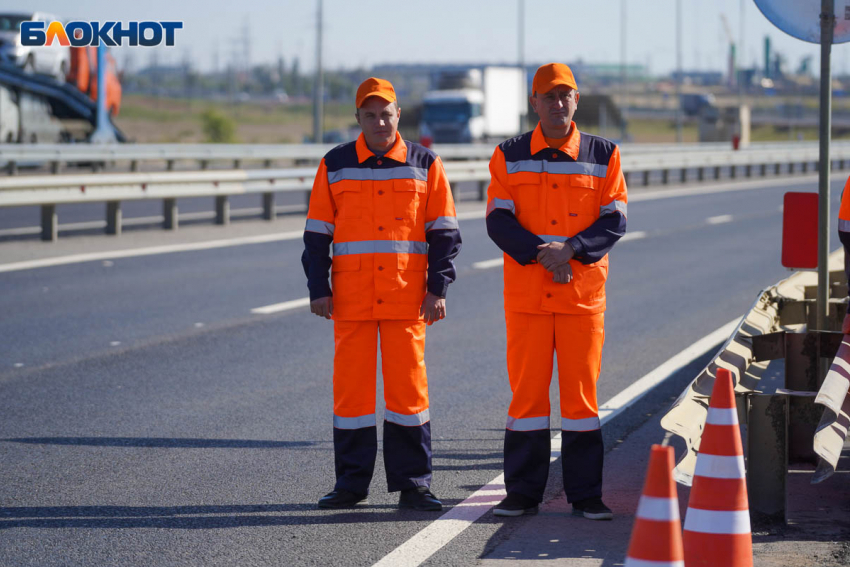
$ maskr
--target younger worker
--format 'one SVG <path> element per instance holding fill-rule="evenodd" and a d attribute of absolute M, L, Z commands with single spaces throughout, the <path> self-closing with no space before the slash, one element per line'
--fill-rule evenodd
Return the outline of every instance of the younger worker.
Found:
<path fill-rule="evenodd" d="M 302 260 L 308 280 L 312 313 L 334 321 L 333 426 L 336 483 L 334 490 L 319 500 L 319 508 L 348 508 L 365 501 L 376 461 L 376 365 L 379 334 L 386 407 L 383 426 L 384 460 L 389 492 L 401 491 L 398 507 L 437 511 L 443 506 L 430 490 L 432 474 L 429 404 L 424 354 L 426 325 L 446 317 L 446 290 L 457 275 L 453 263 L 462 245 L 450 187 L 440 158 L 423 146 L 403 140 L 397 131 L 400 111 L 393 86 L 387 80 L 368 78 L 357 89 L 355 118 L 363 131 L 356 141 L 335 147 L 321 160 L 312 191 L 304 236 L 305 248 Z"/>

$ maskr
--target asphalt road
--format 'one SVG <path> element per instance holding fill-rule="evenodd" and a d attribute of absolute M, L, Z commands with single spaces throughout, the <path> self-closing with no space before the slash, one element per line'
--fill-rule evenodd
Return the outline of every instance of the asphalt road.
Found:
<path fill-rule="evenodd" d="M 301 243 L 297 240 L 66 265 L 0 274 L 0 565 L 371 565 L 439 516 L 396 509 L 396 496 L 387 494 L 382 467 L 378 466 L 368 507 L 342 513 L 315 510 L 316 499 L 333 487 L 331 407 L 332 327 L 301 308 L 270 315 L 252 314 L 251 309 L 307 296 L 300 264 Z M 760 290 L 789 274 L 780 264 L 781 202 L 785 190 L 815 190 L 809 183 L 662 198 L 635 189 L 629 209 L 629 238 L 611 252 L 606 332 L 599 400 L 606 401 L 664 361 L 748 309 Z M 501 270 L 472 268 L 474 263 L 499 257 L 480 218 L 461 221 L 465 247 L 457 261 L 460 279 L 449 289 L 448 318 L 428 330 L 427 354 L 435 457 L 434 490 L 447 506 L 461 501 L 500 473 L 503 429 L 510 394 L 505 370 Z M 469 565 L 499 546 L 502 522 L 488 515 L 430 559 L 432 565 Z M 624 416 L 621 431 L 640 425 L 641 416 Z M 843 182 L 832 185 L 834 212 Z"/>

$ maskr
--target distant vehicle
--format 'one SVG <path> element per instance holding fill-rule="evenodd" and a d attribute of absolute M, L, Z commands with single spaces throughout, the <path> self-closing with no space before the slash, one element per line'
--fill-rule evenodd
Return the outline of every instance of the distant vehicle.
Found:
<path fill-rule="evenodd" d="M 419 128 L 420 138 L 436 143 L 469 143 L 512 136 L 519 133 L 521 122 L 527 111 L 526 85 L 524 71 L 511 67 L 486 67 L 458 73 L 446 73 L 437 78 L 437 89 L 424 93 L 421 118 Z"/>
<path fill-rule="evenodd" d="M 706 94 L 699 93 L 695 94 L 682 94 L 680 98 L 680 103 L 682 111 L 688 116 L 697 116 L 705 109 L 711 109 L 715 108 L 715 98 L 713 94 L 709 93 Z"/>
<path fill-rule="evenodd" d="M 17 92 L 0 85 L 0 143 L 55 143 L 67 141 L 67 135 L 63 130 L 61 122 L 52 116 L 49 105 L 43 98 L 26 92 Z"/>
<path fill-rule="evenodd" d="M 21 46 L 21 24 L 25 21 L 42 21 L 47 23 L 58 20 L 54 15 L 42 12 L 31 12 L 29 13 L 0 13 L 0 60 L 22 67 L 25 71 L 33 73 L 48 74 L 63 82 L 70 68 L 70 52 L 68 47 L 62 47 L 56 39 L 48 46 Z"/>

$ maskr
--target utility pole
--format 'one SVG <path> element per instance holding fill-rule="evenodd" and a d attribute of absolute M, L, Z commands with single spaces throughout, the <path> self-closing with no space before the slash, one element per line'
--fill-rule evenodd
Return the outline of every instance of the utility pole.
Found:
<path fill-rule="evenodd" d="M 740 0 L 739 36 L 738 47 L 739 59 L 740 63 L 738 66 L 739 70 L 737 79 L 738 93 L 738 103 L 739 107 L 743 105 L 744 85 L 741 76 L 746 64 L 746 58 L 744 41 L 745 37 L 745 0 Z"/>
<path fill-rule="evenodd" d="M 821 58 L 820 81 L 819 160 L 819 229 L 817 307 L 816 322 L 818 330 L 825 330 L 829 312 L 829 272 L 828 267 L 830 223 L 829 179 L 831 166 L 830 149 L 831 123 L 831 48 L 834 37 L 834 27 L 836 22 L 834 0 L 821 0 Z"/>
<path fill-rule="evenodd" d="M 682 84 L 682 36 L 681 32 L 682 26 L 682 17 L 681 0 L 676 0 L 676 66 L 677 70 L 676 89 L 676 143 L 683 144 L 683 119 L 681 106 Z"/>
<path fill-rule="evenodd" d="M 620 82 L 621 94 L 620 98 L 621 110 L 620 114 L 621 122 L 621 140 L 625 141 L 627 136 L 626 117 L 626 110 L 628 106 L 627 66 L 626 59 L 626 33 L 627 27 L 626 0 L 621 0 L 621 27 L 620 50 Z"/>
<path fill-rule="evenodd" d="M 322 16 L 323 12 L 322 7 L 322 0 L 318 0 L 317 12 L 316 49 L 316 66 L 314 90 L 314 102 L 313 135 L 314 143 L 321 144 L 323 140 L 323 79 L 322 56 Z"/>
<path fill-rule="evenodd" d="M 518 63 L 520 71 L 520 98 L 522 98 L 526 107 L 528 103 L 526 100 L 527 75 L 525 65 L 525 55 L 524 51 L 525 41 L 524 37 L 525 27 L 524 19 L 525 13 L 525 4 L 524 0 L 518 0 Z M 522 134 L 526 128 L 526 112 L 520 112 L 518 134 Z"/>

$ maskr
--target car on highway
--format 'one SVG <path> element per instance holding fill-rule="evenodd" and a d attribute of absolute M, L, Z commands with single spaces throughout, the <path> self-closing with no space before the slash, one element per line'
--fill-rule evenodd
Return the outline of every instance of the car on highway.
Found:
<path fill-rule="evenodd" d="M 0 61 L 13 64 L 28 72 L 46 74 L 54 77 L 63 83 L 70 68 L 70 51 L 68 47 L 59 45 L 59 41 L 55 40 L 48 46 L 21 46 L 21 24 L 26 21 L 44 21 L 46 26 L 51 22 L 59 20 L 54 15 L 43 12 L 31 12 L 29 13 L 0 13 Z"/>

